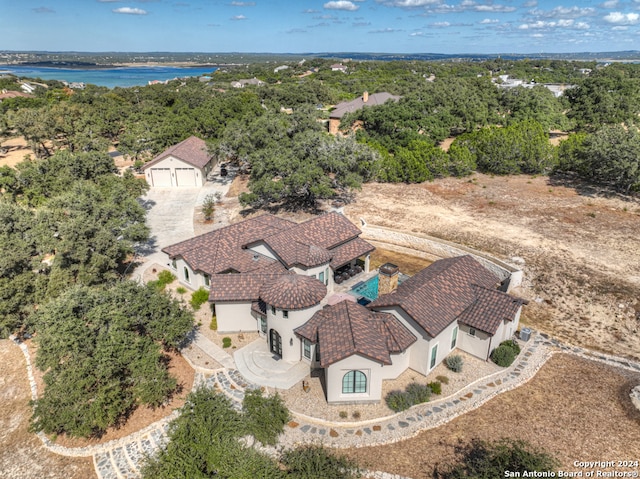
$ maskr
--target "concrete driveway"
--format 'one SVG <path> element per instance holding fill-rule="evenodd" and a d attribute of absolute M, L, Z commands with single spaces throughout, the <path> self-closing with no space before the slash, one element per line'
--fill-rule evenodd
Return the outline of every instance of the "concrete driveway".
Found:
<path fill-rule="evenodd" d="M 146 195 L 140 198 L 140 202 L 147 211 L 147 224 L 151 230 L 149 241 L 137 248 L 138 259 L 144 262 L 132 272 L 132 279 L 141 280 L 143 272 L 152 264 L 166 264 L 166 257 L 160 248 L 194 237 L 193 218 L 194 210 L 202 188 L 151 188 Z"/>

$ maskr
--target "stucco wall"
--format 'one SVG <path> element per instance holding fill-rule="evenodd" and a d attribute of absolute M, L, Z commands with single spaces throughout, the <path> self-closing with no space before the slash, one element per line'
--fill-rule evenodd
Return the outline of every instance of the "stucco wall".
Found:
<path fill-rule="evenodd" d="M 380 372 L 381 372 L 381 379 L 385 380 L 388 379 L 395 379 L 406 370 L 409 366 L 410 352 L 408 350 L 403 353 L 397 354 L 391 354 L 392 365 L 382 365 Z"/>
<path fill-rule="evenodd" d="M 408 234 L 377 226 L 366 225 L 361 227 L 363 239 L 374 242 L 395 245 L 431 255 L 433 260 L 470 254 L 484 266 L 498 276 L 501 281 L 509 278 L 508 292 L 521 284 L 523 275 L 522 271 L 516 267 L 484 253 L 458 244 L 425 235 Z"/>
<path fill-rule="evenodd" d="M 257 331 L 259 327 L 258 322 L 251 312 L 251 304 L 248 302 L 216 302 L 215 307 L 217 321 L 218 331 L 222 333 L 227 332 L 240 332 Z"/>
<path fill-rule="evenodd" d="M 187 262 L 182 259 L 176 259 L 175 263 L 177 268 L 173 269 L 172 262 L 167 256 L 167 265 L 177 277 L 179 282 L 183 285 L 194 291 L 202 287 L 209 290 L 209 287 L 205 285 L 204 278 L 204 274 L 201 272 L 197 272 L 192 269 Z M 189 276 L 189 281 L 186 280 L 185 273 L 185 267 L 187 268 Z"/>
<path fill-rule="evenodd" d="M 327 403 L 373 402 L 377 402 L 381 399 L 382 389 L 382 383 L 381 364 L 359 355 L 353 355 L 331 365 L 325 369 L 327 389 Z M 342 382 L 344 375 L 352 370 L 357 370 L 363 372 L 367 378 L 367 393 L 358 393 L 342 394 Z"/>
<path fill-rule="evenodd" d="M 267 304 L 267 325 L 268 331 L 275 329 L 280 335 L 282 339 L 282 358 L 284 361 L 293 362 L 301 360 L 301 340 L 293 332 L 293 330 L 307 322 L 313 315 L 317 311 L 321 308 L 320 304 L 305 309 L 288 311 L 288 318 L 284 318 L 282 309 L 276 308 L 275 314 L 273 314 L 271 306 Z"/>
<path fill-rule="evenodd" d="M 294 271 L 297 274 L 308 276 L 313 276 L 318 280 L 320 272 L 324 272 L 324 282 L 327 287 L 328 293 L 334 292 L 333 291 L 334 284 L 333 279 L 333 272 L 329 265 L 328 261 L 327 263 L 314 267 L 303 269 L 297 266 L 292 267 L 290 271 Z"/>
<path fill-rule="evenodd" d="M 458 347 L 464 351 L 477 357 L 483 360 L 487 359 L 490 347 L 494 348 L 501 342 L 497 339 L 493 339 L 487 334 L 477 329 L 474 337 L 469 334 L 469 327 L 460 323 L 460 330 L 458 336 Z"/>

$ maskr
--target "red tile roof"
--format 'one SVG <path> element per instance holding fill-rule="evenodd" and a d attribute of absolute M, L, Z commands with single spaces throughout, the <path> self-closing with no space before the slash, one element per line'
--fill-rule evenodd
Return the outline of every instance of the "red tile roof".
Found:
<path fill-rule="evenodd" d="M 359 354 L 383 364 L 391 364 L 390 354 L 402 352 L 416 341 L 416 337 L 396 318 L 392 314 L 372 312 L 359 304 L 348 301 L 343 301 L 335 305 L 326 307 L 317 313 L 306 323 L 295 330 L 296 334 L 312 342 L 320 345 L 321 366 L 326 367 L 354 354 Z"/>
<path fill-rule="evenodd" d="M 260 290 L 265 283 L 272 281 L 279 277 L 284 273 L 268 273 L 264 274 L 256 273 L 246 273 L 244 274 L 220 274 L 211 276 L 210 281 L 210 287 L 209 300 L 212 302 L 221 302 L 238 301 L 242 302 L 253 301 L 258 301 L 260 297 Z"/>
<path fill-rule="evenodd" d="M 398 306 L 404 310 L 423 329 L 433 338 L 459 317 L 466 309 L 478 300 L 475 286 L 494 290 L 500 279 L 469 255 L 456 257 L 438 260 L 401 284 L 394 292 L 381 296 L 367 306 L 374 309 Z"/>
<path fill-rule="evenodd" d="M 311 219 L 299 224 L 267 214 L 246 220 L 167 247 L 162 250 L 172 258 L 181 257 L 195 270 L 216 274 L 231 270 L 238 272 L 247 272 L 257 270 L 272 265 L 275 261 L 263 255 L 246 248 L 263 241 L 281 260 L 286 268 L 298 265 L 308 268 L 328 263 L 335 257 L 340 262 L 339 266 L 375 249 L 359 237 L 360 230 L 345 217 L 337 213 L 329 213 Z M 330 263 L 333 268 L 335 263 L 335 259 Z"/>
<path fill-rule="evenodd" d="M 528 302 L 520 298 L 513 297 L 503 292 L 493 289 L 488 289 L 478 286 L 473 287 L 477 300 L 465 310 L 458 318 L 459 322 L 475 328 L 491 335 L 495 334 L 503 321 L 513 321 L 520 307 Z"/>
<path fill-rule="evenodd" d="M 332 258 L 330 265 L 334 270 L 339 268 L 354 259 L 370 253 L 376 249 L 371 244 L 360 238 L 356 238 L 353 240 L 345 243 L 331 250 Z"/>
<path fill-rule="evenodd" d="M 260 298 L 267 304 L 280 309 L 291 310 L 297 310 L 307 308 L 318 304 L 325 298 L 327 291 L 326 286 L 320 281 L 314 278 L 307 276 L 295 274 L 286 274 L 264 283 L 260 290 Z"/>
<path fill-rule="evenodd" d="M 212 157 L 207 151 L 206 142 L 194 136 L 192 136 L 169 148 L 144 165 L 142 169 L 147 169 L 166 158 L 172 156 L 196 167 L 203 168 L 211 161 Z"/>
<path fill-rule="evenodd" d="M 247 249 L 242 249 L 245 245 L 256 242 L 265 237 L 290 229 L 295 223 L 266 214 L 231 225 L 219 229 L 161 249 L 172 258 L 182 257 L 195 271 L 202 271 L 211 275 L 225 272 L 231 270 L 242 273 L 268 268 L 284 269 L 277 261 Z"/>

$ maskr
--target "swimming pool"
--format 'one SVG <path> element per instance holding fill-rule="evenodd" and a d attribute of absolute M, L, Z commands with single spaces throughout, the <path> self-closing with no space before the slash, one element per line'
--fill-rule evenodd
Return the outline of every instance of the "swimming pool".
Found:
<path fill-rule="evenodd" d="M 350 293 L 356 296 L 362 296 L 371 301 L 377 299 L 378 295 L 378 288 L 379 280 L 378 275 L 376 275 L 364 282 L 357 283 L 352 289 Z"/>

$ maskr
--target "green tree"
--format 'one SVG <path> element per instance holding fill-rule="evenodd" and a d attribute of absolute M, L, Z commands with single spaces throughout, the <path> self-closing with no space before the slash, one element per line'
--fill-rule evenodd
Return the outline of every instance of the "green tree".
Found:
<path fill-rule="evenodd" d="M 38 348 L 36 366 L 44 372 L 45 388 L 41 397 L 34 402 L 32 429 L 49 433 L 66 433 L 72 436 L 99 436 L 109 427 L 119 424 L 138 404 L 161 405 L 176 389 L 176 380 L 168 374 L 166 357 L 162 351 L 161 344 L 165 349 L 177 347 L 192 327 L 193 317 L 174 300 L 145 286 L 140 286 L 132 282 L 122 282 L 106 289 L 79 287 L 73 288 L 40 308 L 34 318 Z"/>
<path fill-rule="evenodd" d="M 159 450 L 156 456 L 147 459 L 147 463 L 142 472 L 143 478 L 166 479 L 203 479 L 212 477 L 263 478 L 283 478 L 284 474 L 278 467 L 276 462 L 252 448 L 242 445 L 238 439 L 243 433 L 242 416 L 233 409 L 229 400 L 223 395 L 207 389 L 201 388 L 190 394 L 180 416 L 170 425 L 169 442 L 166 448 Z"/>
<path fill-rule="evenodd" d="M 614 188 L 628 192 L 640 190 L 640 134 L 635 127 L 626 128 L 619 125 L 612 125 L 603 127 L 591 135 L 574 135 L 562 142 L 559 149 L 560 163 L 559 169 L 566 171 L 572 171 L 592 182 L 610 185 Z"/>

